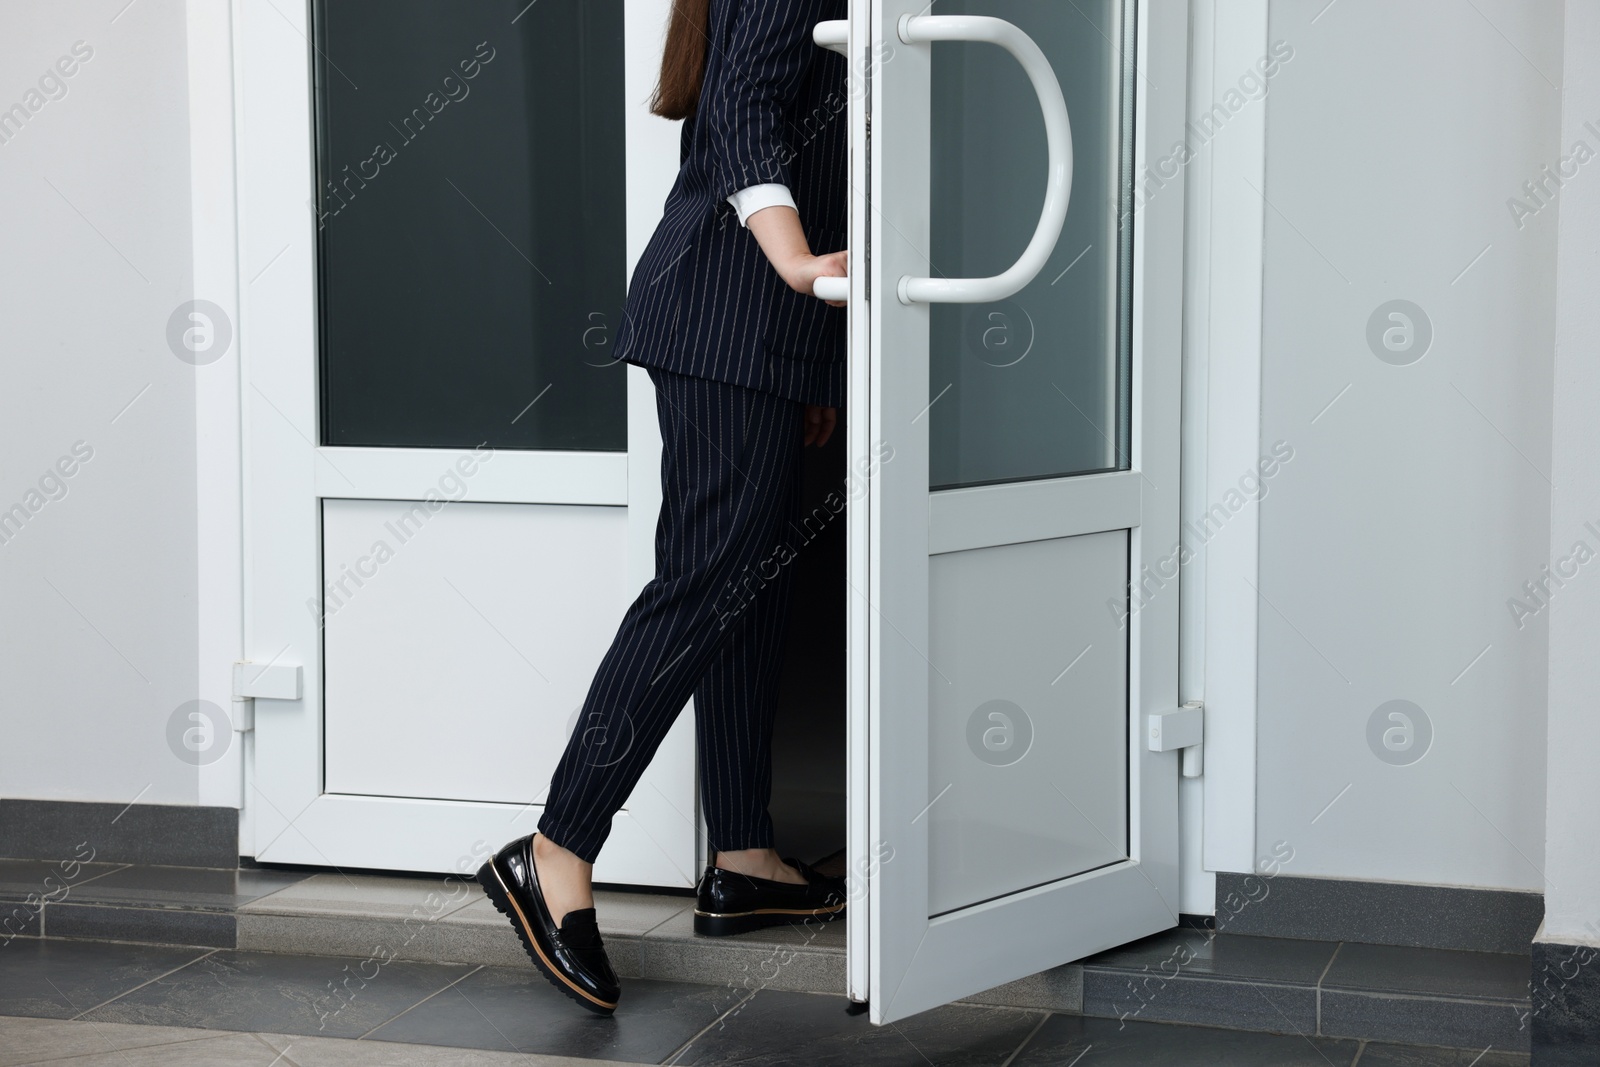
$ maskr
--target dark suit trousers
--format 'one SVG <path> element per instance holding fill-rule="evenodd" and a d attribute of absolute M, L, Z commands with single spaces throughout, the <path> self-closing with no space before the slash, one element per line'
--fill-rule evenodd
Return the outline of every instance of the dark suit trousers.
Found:
<path fill-rule="evenodd" d="M 793 581 L 788 531 L 799 521 L 803 405 L 766 393 L 650 367 L 661 429 L 663 502 L 655 535 L 657 573 L 628 609 L 589 689 L 581 715 L 554 774 L 538 832 L 592 863 L 610 832 L 613 814 L 623 805 L 690 695 L 694 696 L 701 799 L 713 850 L 772 847 L 770 742 Z"/>

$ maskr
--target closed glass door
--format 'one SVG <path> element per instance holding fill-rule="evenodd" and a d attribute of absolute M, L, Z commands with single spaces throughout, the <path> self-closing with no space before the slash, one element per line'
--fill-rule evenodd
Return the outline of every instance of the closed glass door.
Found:
<path fill-rule="evenodd" d="M 247 188 L 240 199 L 246 276 L 254 279 L 245 300 L 250 437 L 248 657 L 301 666 L 301 697 L 259 704 L 253 809 L 260 860 L 413 870 L 457 870 L 471 841 L 491 846 L 531 830 L 593 674 L 627 604 L 652 571 L 651 541 L 659 500 L 653 395 L 647 377 L 611 358 L 631 264 L 643 245 L 635 217 L 655 218 L 677 169 L 671 127 L 645 114 L 670 0 L 481 0 L 443 5 L 419 0 L 312 0 L 306 12 L 245 0 L 242 13 Z M 696 877 L 692 719 L 682 718 L 622 814 L 596 876 L 608 881 L 690 886 Z"/>

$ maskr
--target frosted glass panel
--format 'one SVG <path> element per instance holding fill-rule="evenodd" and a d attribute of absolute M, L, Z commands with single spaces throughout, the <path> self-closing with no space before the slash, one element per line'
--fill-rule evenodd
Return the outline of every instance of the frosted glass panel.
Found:
<path fill-rule="evenodd" d="M 624 0 L 316 0 L 316 94 L 322 403 L 322 443 L 330 445 L 621 451 L 626 448 L 626 368 L 611 357 L 626 284 Z"/>
<path fill-rule="evenodd" d="M 1128 533 L 1121 530 L 937 555 L 930 559 L 929 913 L 935 915 L 1116 862 L 1127 856 L 1127 635 L 1115 612 L 1100 606 L 1120 604 L 1126 591 Z"/>
<path fill-rule="evenodd" d="M 1070 110 L 1076 173 L 1069 214 L 1054 256 L 1036 281 L 1010 300 L 989 305 L 934 305 L 930 359 L 931 487 L 937 488 L 1128 468 L 1129 400 L 1126 327 L 1131 233 L 1118 231 L 1131 169 L 1124 161 L 1131 102 L 1122 50 L 1133 34 L 1118 0 L 937 0 L 930 13 L 992 15 L 1013 22 L 1032 36 L 1052 62 Z M 935 277 L 987 276 L 1006 270 L 1026 246 L 1037 224 L 1045 185 L 1046 147 L 1038 98 L 1015 59 L 993 45 L 949 42 L 933 45 L 932 224 L 931 261 Z"/>

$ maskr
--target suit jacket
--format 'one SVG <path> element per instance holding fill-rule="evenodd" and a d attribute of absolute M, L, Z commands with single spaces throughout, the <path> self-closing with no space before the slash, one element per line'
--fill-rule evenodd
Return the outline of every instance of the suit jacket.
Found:
<path fill-rule="evenodd" d="M 681 170 L 664 206 L 664 215 L 634 271 L 617 340 L 618 359 L 745 387 L 803 402 L 837 406 L 843 400 L 846 311 L 790 289 L 767 260 L 753 235 L 741 224 L 726 197 L 753 184 L 780 183 L 790 187 L 812 251 L 821 254 L 846 247 L 848 92 L 846 59 L 814 44 L 811 32 L 818 21 L 845 18 L 848 0 L 712 0 L 706 69 L 698 109 L 681 127 Z"/>

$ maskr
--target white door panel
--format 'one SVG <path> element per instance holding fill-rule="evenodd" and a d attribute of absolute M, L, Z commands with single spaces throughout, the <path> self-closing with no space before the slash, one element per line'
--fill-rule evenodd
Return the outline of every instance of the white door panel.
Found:
<path fill-rule="evenodd" d="M 551 740 L 570 736 L 594 671 L 615 633 L 616 605 L 626 600 L 622 569 L 627 533 L 626 509 L 544 505 L 453 503 L 435 512 L 403 501 L 323 501 L 326 790 L 333 793 L 528 804 L 540 798 L 562 752 Z"/>
<path fill-rule="evenodd" d="M 929 783 L 935 798 L 929 811 L 929 910 L 934 916 L 1126 859 L 1126 635 L 1115 612 L 1120 604 L 1127 556 L 1127 532 L 1119 531 L 956 552 L 932 557 L 929 574 Z"/>

